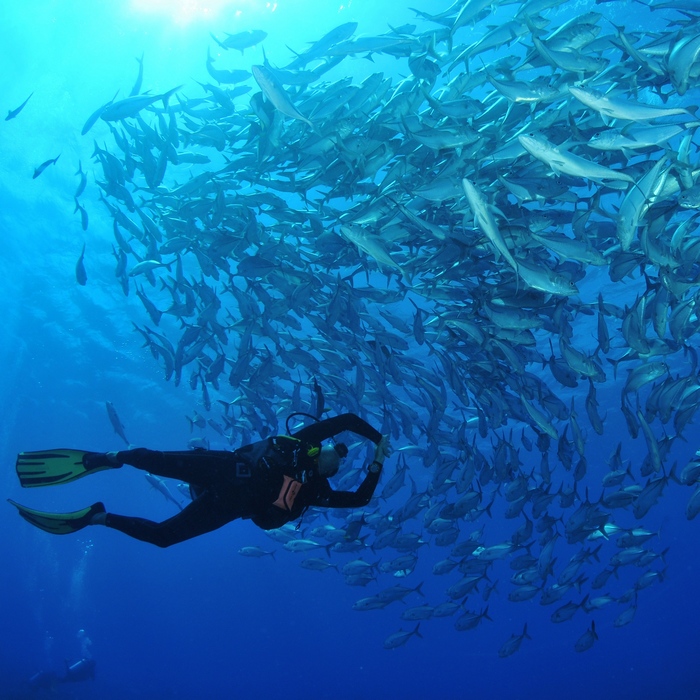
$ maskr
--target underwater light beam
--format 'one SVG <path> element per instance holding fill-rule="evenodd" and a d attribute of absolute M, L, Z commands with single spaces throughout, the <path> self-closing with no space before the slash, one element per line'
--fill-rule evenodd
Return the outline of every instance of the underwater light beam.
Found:
<path fill-rule="evenodd" d="M 216 18 L 224 11 L 232 12 L 236 17 L 242 15 L 244 11 L 274 11 L 278 3 L 271 3 L 264 0 L 130 0 L 130 7 L 133 12 L 145 15 L 165 15 L 179 24 L 188 24 L 198 21 L 209 21 Z"/>

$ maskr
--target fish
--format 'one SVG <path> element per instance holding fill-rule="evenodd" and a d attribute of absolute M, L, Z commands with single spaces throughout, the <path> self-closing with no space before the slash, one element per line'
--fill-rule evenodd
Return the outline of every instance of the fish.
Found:
<path fill-rule="evenodd" d="M 306 539 L 295 539 L 284 543 L 283 548 L 292 552 L 303 552 L 315 549 L 322 548 L 330 549 L 330 545 L 328 546 Z"/>
<path fill-rule="evenodd" d="M 504 658 L 510 656 L 518 651 L 524 639 L 532 639 L 527 632 L 527 623 L 524 624 L 523 632 L 519 635 L 513 634 L 503 645 L 498 652 L 499 657 Z"/>
<path fill-rule="evenodd" d="M 232 49 L 238 50 L 243 54 L 246 48 L 250 48 L 264 41 L 268 34 L 261 30 L 249 30 L 233 34 L 226 33 L 226 38 L 221 42 L 212 34 L 210 34 L 216 43 L 222 48 L 227 50 Z"/>
<path fill-rule="evenodd" d="M 246 546 L 248 547 L 243 547 L 238 550 L 238 554 L 248 557 L 253 558 L 261 558 L 266 556 L 270 556 L 274 559 L 275 551 L 267 551 L 259 547 L 255 546 Z"/>
<path fill-rule="evenodd" d="M 488 204 L 480 190 L 470 181 L 466 178 L 462 178 L 462 185 L 470 207 L 474 216 L 475 222 L 493 245 L 515 271 L 518 272 L 518 264 L 508 248 Z"/>
<path fill-rule="evenodd" d="M 117 102 L 112 101 L 102 108 L 97 118 L 107 122 L 118 121 L 129 118 L 136 117 L 140 111 L 159 101 L 163 102 L 164 109 L 167 109 L 169 97 L 179 90 L 182 86 L 180 85 L 164 93 L 155 95 L 133 95 Z"/>
<path fill-rule="evenodd" d="M 169 270 L 172 263 L 165 263 L 155 260 L 144 260 L 135 265 L 128 273 L 128 277 L 134 277 L 143 274 L 147 274 L 153 270 L 162 267 L 164 267 Z"/>
<path fill-rule="evenodd" d="M 367 611 L 385 608 L 391 601 L 382 599 L 375 596 L 363 598 L 355 602 L 352 607 L 353 610 L 362 611 Z"/>
<path fill-rule="evenodd" d="M 360 559 L 361 560 L 355 560 L 347 563 L 342 567 L 341 572 L 345 575 L 350 575 L 365 572 L 374 569 L 375 565 L 371 564 Z"/>
<path fill-rule="evenodd" d="M 83 206 L 81 206 L 76 196 L 75 201 L 75 206 L 74 213 L 79 211 L 81 216 L 81 226 L 84 231 L 86 231 L 88 227 L 89 223 L 89 218 L 87 212 Z"/>
<path fill-rule="evenodd" d="M 605 69 L 608 62 L 605 58 L 591 56 L 581 52 L 553 50 L 533 35 L 533 44 L 536 50 L 541 56 L 545 62 L 549 63 L 553 68 L 582 74 L 589 73 L 597 73 Z"/>
<path fill-rule="evenodd" d="M 692 485 L 700 480 L 700 451 L 699 449 L 683 469 L 680 475 L 679 480 L 680 483 L 686 485 Z"/>
<path fill-rule="evenodd" d="M 139 65 L 139 68 L 136 80 L 130 92 L 129 96 L 132 97 L 140 94 L 143 80 L 143 62 L 144 54 L 142 53 L 141 57 L 136 59 Z"/>
<path fill-rule="evenodd" d="M 424 595 L 421 590 L 423 583 L 423 581 L 414 588 L 408 588 L 404 586 L 394 586 L 381 590 L 377 595 L 378 598 L 390 602 L 401 600 L 408 595 L 415 592 L 421 595 Z"/>
<path fill-rule="evenodd" d="M 176 485 L 177 490 L 179 491 L 181 495 L 190 500 L 194 500 L 192 492 L 188 483 L 181 482 Z"/>
<path fill-rule="evenodd" d="M 243 82 L 249 79 L 253 74 L 248 71 L 243 69 L 229 70 L 218 69 L 214 67 L 214 63 L 209 48 L 207 48 L 207 59 L 206 63 L 207 71 L 212 78 L 221 84 L 235 84 Z M 180 160 L 182 154 L 178 154 Z"/>
<path fill-rule="evenodd" d="M 26 105 L 33 94 L 33 91 L 18 107 L 12 110 L 9 110 L 7 116 L 5 117 L 5 121 L 8 121 L 12 119 L 16 118 Z"/>
<path fill-rule="evenodd" d="M 331 563 L 324 559 L 314 558 L 309 558 L 302 561 L 300 565 L 306 569 L 318 571 L 324 571 L 330 568 L 333 568 L 337 570 L 337 566 Z"/>
<path fill-rule="evenodd" d="M 490 621 L 494 621 L 488 614 L 488 604 L 481 612 L 477 613 L 467 611 L 455 620 L 454 626 L 457 631 L 464 631 L 474 629 L 485 619 Z"/>
<path fill-rule="evenodd" d="M 663 176 L 662 171 L 667 162 L 664 156 L 639 180 L 636 187 L 630 188 L 621 205 L 617 215 L 617 234 L 622 250 L 629 250 L 638 227 L 645 213 L 648 201 L 653 200 L 654 192 L 659 188 L 660 180 Z"/>
<path fill-rule="evenodd" d="M 385 640 L 383 645 L 385 649 L 394 649 L 405 644 L 413 635 L 422 638 L 419 630 L 420 628 L 420 624 L 419 622 L 412 631 L 405 632 L 402 630 L 388 636 Z"/>
<path fill-rule="evenodd" d="M 653 470 L 658 473 L 662 468 L 662 459 L 657 440 L 646 419 L 641 411 L 637 409 L 636 417 L 645 437 Z"/>
<path fill-rule="evenodd" d="M 563 174 L 586 179 L 602 184 L 617 180 L 625 182 L 634 183 L 633 177 L 623 172 L 616 171 L 571 153 L 549 141 L 544 135 L 533 133 L 518 136 L 518 141 L 531 155 L 548 165 L 555 174 Z"/>
<path fill-rule="evenodd" d="M 669 77 L 678 94 L 682 96 L 686 93 L 689 87 L 692 68 L 700 52 L 700 37 L 696 36 L 680 36 L 673 44 L 666 60 Z"/>
<path fill-rule="evenodd" d="M 347 528 L 345 530 L 344 537 L 343 539 L 347 541 L 354 541 L 358 539 L 363 526 L 367 524 L 364 518 L 364 513 L 359 520 L 355 520 L 348 524 Z"/>
<path fill-rule="evenodd" d="M 394 268 L 403 274 L 403 269 L 391 256 L 387 250 L 384 243 L 380 237 L 371 234 L 358 227 L 341 226 L 340 229 L 342 235 L 364 252 L 376 260 L 379 264 L 388 268 Z"/>
<path fill-rule="evenodd" d="M 76 279 L 79 285 L 84 286 L 87 284 L 87 275 L 84 264 L 84 259 L 86 244 L 84 244 L 79 258 L 77 262 L 75 271 Z"/>
<path fill-rule="evenodd" d="M 297 538 L 298 534 L 293 526 L 286 525 L 279 528 L 265 531 L 265 534 L 272 539 L 283 544 Z"/>
<path fill-rule="evenodd" d="M 140 290 L 137 286 L 136 293 L 137 295 L 144 306 L 151 320 L 156 326 L 159 325 L 163 314 L 148 297 L 144 292 L 142 287 Z"/>
<path fill-rule="evenodd" d="M 181 510 L 183 510 L 182 504 L 177 500 L 173 496 L 164 480 L 159 477 L 149 473 L 145 474 L 146 479 L 151 485 L 151 486 L 161 493 L 165 498 L 167 500 L 173 503 Z"/>
<path fill-rule="evenodd" d="M 296 58 L 287 66 L 287 69 L 297 69 L 302 68 L 308 63 L 315 59 L 323 58 L 332 47 L 342 43 L 351 38 L 358 26 L 358 22 L 348 22 L 339 25 L 314 42 L 311 47 L 304 52 L 299 54 L 295 54 Z"/>
<path fill-rule="evenodd" d="M 552 270 L 548 267 L 544 265 L 540 266 L 534 266 L 521 261 L 518 265 L 517 271 L 520 276 L 526 283 L 530 287 L 537 290 L 561 296 L 569 296 L 580 293 L 577 287 L 573 281 L 564 275 Z"/>
<path fill-rule="evenodd" d="M 636 613 L 637 607 L 636 603 L 635 603 L 618 615 L 613 622 L 613 627 L 623 627 L 632 622 L 634 618 Z"/>
<path fill-rule="evenodd" d="M 81 131 L 81 135 L 86 135 L 91 129 L 101 116 L 104 110 L 113 104 L 118 94 L 118 90 L 112 99 L 101 106 L 94 111 L 88 118 L 84 124 Z"/>
<path fill-rule="evenodd" d="M 697 516 L 700 511 L 700 486 L 694 492 L 689 500 L 687 504 L 685 513 L 688 520 L 693 520 Z"/>
<path fill-rule="evenodd" d="M 116 434 L 123 439 L 127 446 L 131 445 L 125 434 L 125 429 L 119 417 L 113 404 L 109 400 L 106 404 L 107 413 L 111 424 Z"/>
<path fill-rule="evenodd" d="M 299 112 L 290 100 L 283 88 L 278 83 L 269 69 L 262 65 L 252 65 L 251 70 L 252 74 L 265 96 L 279 112 L 294 119 L 299 120 L 313 127 L 313 122 Z"/>
<path fill-rule="evenodd" d="M 627 98 L 623 99 L 611 97 L 591 88 L 569 85 L 568 90 L 580 102 L 609 119 L 618 119 L 630 121 L 645 121 L 669 116 L 680 115 L 693 116 L 690 112 L 683 108 L 665 108 L 632 101 Z"/>
<path fill-rule="evenodd" d="M 622 390 L 623 395 L 632 391 L 637 392 L 642 386 L 655 381 L 669 372 L 669 367 L 664 361 L 654 362 L 644 363 L 631 370 L 628 370 L 628 377 Z"/>
<path fill-rule="evenodd" d="M 585 608 L 587 601 L 587 596 L 579 603 L 569 602 L 554 611 L 551 616 L 551 622 L 558 623 L 570 620 L 577 611 L 581 608 Z"/>
<path fill-rule="evenodd" d="M 55 158 L 48 160 L 44 162 L 35 169 L 33 175 L 33 179 L 37 178 L 51 165 L 55 165 L 59 158 L 61 154 Z"/>
<path fill-rule="evenodd" d="M 595 627 L 595 622 L 591 621 L 591 627 L 576 641 L 574 649 L 578 652 L 584 652 L 591 648 L 598 639 Z"/>
<path fill-rule="evenodd" d="M 74 200 L 75 198 L 77 204 L 78 197 L 80 197 L 84 191 L 87 184 L 87 175 L 83 172 L 81 163 L 79 160 L 79 169 L 76 175 L 80 175 L 81 179 L 77 189 L 74 195 Z"/>
<path fill-rule="evenodd" d="M 411 608 L 407 608 L 401 615 L 401 619 L 409 621 L 422 620 L 431 619 L 434 610 L 433 606 L 427 605 L 423 605 L 421 606 L 416 606 Z"/>
<path fill-rule="evenodd" d="M 700 187 L 694 186 L 680 193 L 678 200 L 680 206 L 685 209 L 696 209 L 700 208 Z"/>

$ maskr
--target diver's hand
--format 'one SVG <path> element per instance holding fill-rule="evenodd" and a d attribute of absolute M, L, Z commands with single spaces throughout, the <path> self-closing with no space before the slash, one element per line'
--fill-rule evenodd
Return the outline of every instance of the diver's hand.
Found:
<path fill-rule="evenodd" d="M 376 446 L 375 451 L 375 455 L 374 460 L 381 465 L 383 465 L 385 458 L 391 454 L 391 448 L 389 440 L 389 436 L 384 435 Z"/>

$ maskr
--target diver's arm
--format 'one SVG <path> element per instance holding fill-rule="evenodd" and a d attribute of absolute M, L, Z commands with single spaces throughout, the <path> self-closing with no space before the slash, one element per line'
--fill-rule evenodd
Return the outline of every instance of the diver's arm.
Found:
<path fill-rule="evenodd" d="M 292 436 L 309 443 L 319 444 L 324 440 L 347 430 L 378 444 L 382 437 L 381 433 L 360 417 L 352 413 L 348 413 L 332 417 L 307 426 L 297 432 Z"/>
<path fill-rule="evenodd" d="M 390 449 L 388 437 L 382 435 L 376 446 L 374 459 L 368 468 L 368 472 L 362 483 L 355 492 L 341 491 L 333 491 L 330 486 L 321 494 L 314 505 L 335 508 L 352 508 L 366 506 L 372 498 L 380 477 L 385 457 L 389 455 Z"/>
<path fill-rule="evenodd" d="M 381 467 L 375 471 L 369 471 L 362 483 L 355 492 L 345 491 L 334 491 L 329 487 L 328 491 L 322 494 L 313 505 L 332 508 L 353 508 L 366 506 L 370 501 L 376 488 L 381 472 Z"/>

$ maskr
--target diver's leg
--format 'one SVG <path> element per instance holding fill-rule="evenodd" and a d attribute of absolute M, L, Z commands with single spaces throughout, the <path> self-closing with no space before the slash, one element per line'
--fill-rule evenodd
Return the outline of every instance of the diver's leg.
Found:
<path fill-rule="evenodd" d="M 234 500 L 223 498 L 211 491 L 207 491 L 172 518 L 159 523 L 145 519 L 108 513 L 100 522 L 108 527 L 118 530 L 136 539 L 164 548 L 217 529 L 240 516 Z"/>
<path fill-rule="evenodd" d="M 171 478 L 203 486 L 212 485 L 217 483 L 222 484 L 236 474 L 236 464 L 238 460 L 233 452 L 225 451 L 196 450 L 169 452 L 156 451 L 142 448 L 117 452 L 116 457 L 120 463 L 127 464 L 165 478 Z"/>

